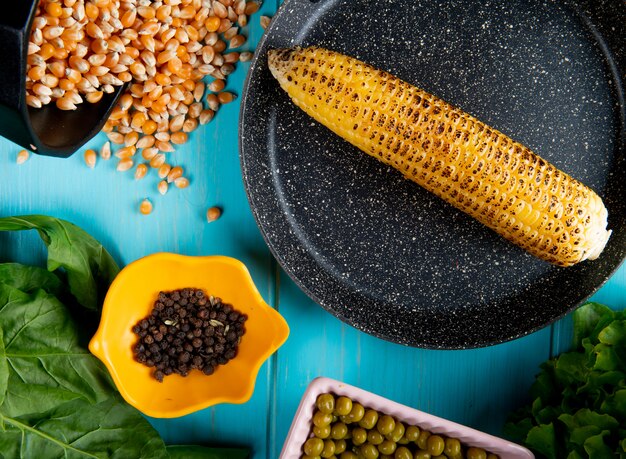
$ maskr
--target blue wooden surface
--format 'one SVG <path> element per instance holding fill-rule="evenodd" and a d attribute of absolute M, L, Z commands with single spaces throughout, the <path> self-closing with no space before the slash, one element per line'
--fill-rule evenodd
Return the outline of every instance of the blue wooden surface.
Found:
<path fill-rule="evenodd" d="M 152 421 L 168 443 L 237 444 L 252 447 L 255 458 L 277 458 L 301 395 L 312 378 L 322 375 L 343 380 L 397 401 L 495 434 L 499 433 L 508 412 L 522 403 L 540 363 L 552 355 L 568 348 L 571 337 L 571 323 L 569 318 L 522 339 L 489 348 L 465 351 L 435 351 L 406 348 L 365 335 L 340 322 L 308 299 L 276 265 L 262 239 L 250 212 L 240 174 L 237 144 L 238 102 L 223 108 L 213 122 L 193 133 L 189 143 L 172 155 L 173 161 L 189 171 L 192 184 L 187 190 L 172 190 L 162 198 L 156 191 L 157 180 L 154 173 L 139 183 L 134 180 L 131 173 L 116 173 L 114 161 L 100 161 L 94 170 L 88 170 L 80 153 L 67 160 L 36 157 L 19 166 L 14 163 L 20 147 L 0 139 L 0 216 L 41 213 L 68 219 L 79 225 L 103 242 L 121 265 L 153 252 L 169 251 L 192 255 L 223 254 L 239 258 L 248 266 L 263 297 L 283 314 L 291 328 L 291 339 L 261 368 L 252 400 L 242 405 L 222 405 L 177 419 Z M 42 245 L 34 235 L 0 233 L 0 260 L 39 261 L 43 259 Z M 593 298 L 617 308 L 626 308 L 626 267 L 622 267 Z M 248 65 L 242 64 L 228 82 L 233 91 L 240 92 Z M 204 213 L 212 204 L 224 207 L 223 218 L 209 225 L 205 222 Z M 146 218 L 137 212 L 138 204 L 145 197 L 151 198 L 155 206 L 154 213 Z M 261 32 L 258 13 L 251 21 L 251 45 L 259 40 Z M 276 9 L 276 1 L 266 1 L 260 13 L 271 15 Z M 97 148 L 104 141 L 101 135 L 90 143 Z"/>

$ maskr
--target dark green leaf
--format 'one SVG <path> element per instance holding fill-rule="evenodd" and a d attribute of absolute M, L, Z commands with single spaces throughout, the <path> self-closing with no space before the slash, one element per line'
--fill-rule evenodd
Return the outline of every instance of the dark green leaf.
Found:
<path fill-rule="evenodd" d="M 5 352 L 2 327 L 0 330 L 0 407 L 4 401 L 8 386 L 9 372 L 8 360 L 7 360 Z"/>
<path fill-rule="evenodd" d="M 526 439 L 526 444 L 532 449 L 550 459 L 559 459 L 557 443 L 555 432 L 554 425 L 551 423 L 533 427 L 529 432 Z"/>
<path fill-rule="evenodd" d="M 609 307 L 596 303 L 587 303 L 574 311 L 573 316 L 574 340 L 574 344 L 575 348 L 579 348 L 582 344 L 582 339 L 591 336 L 598 323 L 601 319 L 606 318 L 612 319 L 615 313 Z"/>
<path fill-rule="evenodd" d="M 608 395 L 601 405 L 600 409 L 604 412 L 610 414 L 614 416 L 621 421 L 622 425 L 626 426 L 626 389 L 616 390 L 613 394 Z"/>
<path fill-rule="evenodd" d="M 167 451 L 171 459 L 248 459 L 250 455 L 248 450 L 244 449 L 217 448 L 213 448 L 198 446 L 175 445 L 167 446 Z"/>
<path fill-rule="evenodd" d="M 601 343 L 595 346 L 594 350 L 596 354 L 596 360 L 593 369 L 603 371 L 618 371 L 626 369 L 626 362 L 622 360 L 622 356 L 620 354 L 620 348 Z"/>
<path fill-rule="evenodd" d="M 109 285 L 120 270 L 112 258 L 102 245 L 80 228 L 66 221 L 46 216 L 32 215 L 33 216 L 9 217 L 0 219 L 0 231 L 14 231 L 36 229 L 48 248 L 48 271 L 54 271 L 62 267 L 66 271 L 70 291 L 81 305 L 89 309 L 98 309 Z"/>
<path fill-rule="evenodd" d="M 56 296 L 61 293 L 62 287 L 60 279 L 53 273 L 41 268 L 21 265 L 16 263 L 5 263 L 0 265 L 0 283 L 6 284 L 24 292 L 29 293 L 35 290 L 41 289 Z"/>
<path fill-rule="evenodd" d="M 533 427 L 534 425 L 526 410 L 519 413 L 514 413 L 504 427 L 503 431 L 505 436 L 516 442 L 524 442 L 529 432 Z M 519 416 L 524 416 L 526 417 L 519 418 Z"/>
<path fill-rule="evenodd" d="M 96 405 L 83 400 L 77 400 L 60 405 L 46 413 L 15 418 L 0 414 L 0 420 L 6 429 L 0 436 L 0 451 L 20 451 L 14 457 L 55 459 L 60 458 L 108 458 L 112 459 L 147 458 L 159 459 L 168 457 L 163 442 L 147 420 L 137 411 L 125 403 L 118 394 Z M 21 445 L 21 449 L 16 449 L 16 445 Z"/>
<path fill-rule="evenodd" d="M 603 431 L 603 432 L 594 436 L 590 437 L 585 441 L 584 448 L 588 455 L 590 459 L 614 459 L 615 455 L 613 451 L 605 442 L 604 437 L 610 433 L 607 431 Z"/>
<path fill-rule="evenodd" d="M 4 351 L 0 356 L 0 381 L 8 377 L 8 390 L 3 391 L 4 399 L 0 411 L 9 416 L 20 416 L 26 414 L 45 411 L 69 400 L 82 398 L 90 402 L 100 402 L 115 391 L 108 375 L 102 364 L 85 349 L 79 346 L 76 327 L 67 310 L 55 297 L 41 290 L 27 294 L 4 284 L 0 284 L 0 325 L 2 329 Z"/>
<path fill-rule="evenodd" d="M 598 340 L 602 343 L 609 345 L 618 346 L 626 346 L 626 320 L 614 320 L 598 334 Z"/>

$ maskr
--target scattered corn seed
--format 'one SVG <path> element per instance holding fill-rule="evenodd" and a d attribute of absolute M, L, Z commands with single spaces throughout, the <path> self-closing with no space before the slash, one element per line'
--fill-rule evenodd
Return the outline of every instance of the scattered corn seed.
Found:
<path fill-rule="evenodd" d="M 194 118 L 190 118 L 185 121 L 183 125 L 183 132 L 186 133 L 190 133 L 197 129 L 198 125 L 198 121 Z M 186 138 L 185 141 L 186 143 Z"/>
<path fill-rule="evenodd" d="M 209 84 L 208 89 L 213 92 L 218 92 L 222 91 L 225 87 L 225 81 L 223 80 L 214 80 Z"/>
<path fill-rule="evenodd" d="M 251 52 L 242 52 L 241 54 L 240 52 L 239 60 L 242 62 L 247 62 L 251 60 L 253 56 L 253 53 Z"/>
<path fill-rule="evenodd" d="M 149 147 L 151 148 L 146 148 L 142 150 L 142 157 L 146 160 L 151 160 L 158 154 L 158 150 L 157 148 Z"/>
<path fill-rule="evenodd" d="M 166 178 L 171 170 L 171 166 L 169 164 L 165 163 L 159 167 L 158 174 L 159 178 L 163 179 Z"/>
<path fill-rule="evenodd" d="M 167 193 L 168 189 L 169 186 L 167 181 L 165 180 L 163 180 L 159 182 L 158 186 L 158 190 L 161 195 L 165 195 Z"/>
<path fill-rule="evenodd" d="M 96 152 L 92 149 L 87 149 L 84 154 L 84 160 L 87 166 L 92 169 L 94 168 L 96 164 L 97 156 Z"/>
<path fill-rule="evenodd" d="M 227 104 L 235 100 L 236 96 L 232 93 L 225 91 L 218 93 L 218 100 L 220 104 Z"/>
<path fill-rule="evenodd" d="M 141 214 L 145 215 L 149 215 L 152 211 L 153 210 L 153 206 L 150 200 L 146 198 L 140 204 L 139 210 Z"/>
<path fill-rule="evenodd" d="M 187 188 L 189 185 L 189 181 L 187 178 L 183 177 L 180 177 L 176 179 L 175 178 L 174 183 L 177 188 L 182 189 Z"/>
<path fill-rule="evenodd" d="M 124 135 L 118 132 L 109 132 L 111 133 L 107 133 L 107 136 L 112 143 L 120 145 L 124 143 Z"/>
<path fill-rule="evenodd" d="M 201 125 L 204 125 L 210 122 L 213 118 L 215 114 L 215 112 L 214 111 L 210 109 L 206 109 L 201 112 L 199 117 L 199 121 Z"/>
<path fill-rule="evenodd" d="M 110 142 L 108 141 L 103 144 L 100 150 L 100 156 L 103 160 L 107 160 L 110 159 L 111 155 L 111 151 Z"/>
<path fill-rule="evenodd" d="M 271 17 L 269 17 L 264 15 L 260 17 L 260 24 L 263 29 L 267 29 L 271 21 Z"/>
<path fill-rule="evenodd" d="M 118 163 L 117 167 L 117 171 L 123 172 L 127 171 L 133 167 L 133 160 L 129 158 L 124 158 L 126 159 L 121 159 Z"/>
<path fill-rule="evenodd" d="M 141 163 L 137 165 L 134 176 L 136 180 L 140 180 L 140 179 L 144 178 L 148 171 L 148 167 L 145 163 Z"/>
<path fill-rule="evenodd" d="M 187 133 L 180 131 L 172 133 L 170 139 L 172 143 L 177 145 L 181 145 L 187 142 L 188 138 L 188 137 Z"/>
<path fill-rule="evenodd" d="M 165 160 L 165 155 L 161 153 L 157 153 L 150 161 L 150 166 L 153 168 L 159 168 L 164 164 Z"/>
<path fill-rule="evenodd" d="M 219 219 L 222 213 L 222 210 L 218 207 L 212 207 L 208 209 L 206 216 L 208 222 L 210 223 L 215 221 Z"/>
<path fill-rule="evenodd" d="M 169 141 L 162 141 L 158 140 L 160 141 L 155 142 L 156 148 L 159 150 L 163 152 L 171 152 L 175 151 L 172 145 L 171 145 Z"/>
<path fill-rule="evenodd" d="M 18 154 L 17 155 L 16 160 L 17 164 L 22 164 L 28 160 L 30 156 L 30 153 L 26 150 L 20 150 Z"/>
<path fill-rule="evenodd" d="M 149 148 L 153 146 L 155 142 L 155 140 L 154 136 L 150 135 L 145 135 L 139 139 L 136 144 L 137 149 Z"/>
<path fill-rule="evenodd" d="M 219 109 L 220 103 L 217 95 L 215 94 L 208 94 L 206 98 L 209 108 L 215 112 Z"/>
<path fill-rule="evenodd" d="M 228 48 L 231 49 L 237 48 L 241 46 L 246 42 L 246 38 L 242 35 L 236 35 L 230 40 Z"/>
<path fill-rule="evenodd" d="M 171 168 L 167 176 L 167 180 L 169 184 L 170 183 L 174 182 L 177 178 L 181 177 L 183 173 L 183 169 L 179 166 L 174 166 L 176 167 Z"/>
<path fill-rule="evenodd" d="M 134 131 L 125 135 L 124 140 L 124 145 L 127 147 L 134 146 L 137 142 L 139 139 L 139 134 L 135 131 Z"/>
<path fill-rule="evenodd" d="M 136 147 L 134 146 L 127 146 L 129 147 L 124 147 L 118 150 L 115 154 L 116 157 L 122 159 L 126 159 L 131 158 L 135 155 L 136 151 Z"/>

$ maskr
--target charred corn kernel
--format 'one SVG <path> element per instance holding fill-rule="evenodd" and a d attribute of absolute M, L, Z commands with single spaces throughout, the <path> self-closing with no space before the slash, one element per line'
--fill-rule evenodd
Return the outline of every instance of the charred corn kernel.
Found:
<path fill-rule="evenodd" d="M 124 158 L 126 159 L 121 159 L 118 163 L 117 167 L 117 171 L 123 172 L 127 171 L 132 168 L 134 164 L 132 159 L 130 158 Z"/>
<path fill-rule="evenodd" d="M 148 199 L 144 199 L 140 204 L 139 209 L 140 213 L 144 215 L 148 215 L 152 212 L 153 208 L 153 206 L 150 200 Z"/>
<path fill-rule="evenodd" d="M 84 160 L 87 166 L 92 169 L 94 168 L 96 164 L 97 156 L 96 152 L 92 149 L 87 149 L 84 154 Z"/>
<path fill-rule="evenodd" d="M 222 213 L 221 209 L 218 207 L 212 207 L 208 209 L 206 216 L 208 222 L 210 223 L 219 219 Z"/>
<path fill-rule="evenodd" d="M 176 179 L 175 178 L 174 183 L 177 188 L 183 189 L 188 187 L 189 185 L 189 181 L 187 178 L 183 177 L 180 177 Z"/>
<path fill-rule="evenodd" d="M 179 166 L 174 166 L 176 167 L 172 167 L 167 176 L 167 180 L 169 184 L 170 183 L 174 182 L 177 178 L 181 177 L 183 173 L 183 169 Z"/>
<path fill-rule="evenodd" d="M 103 144 L 100 150 L 100 156 L 103 160 L 107 160 L 110 159 L 111 155 L 111 151 L 110 142 L 108 141 Z"/>
<path fill-rule="evenodd" d="M 328 50 L 312 47 L 269 51 L 269 66 L 272 73 L 297 106 L 328 128 L 365 152 L 400 171 L 407 177 L 539 258 L 560 266 L 570 266 L 586 259 L 596 259 L 602 251 L 610 235 L 606 228 L 608 213 L 600 197 L 590 189 L 538 156 L 526 147 L 440 99 L 389 74 L 357 60 Z"/>
<path fill-rule="evenodd" d="M 30 153 L 26 150 L 20 150 L 18 154 L 17 153 L 16 162 L 18 164 L 22 164 L 28 160 L 30 156 Z"/>
<path fill-rule="evenodd" d="M 167 193 L 169 186 L 167 181 L 165 180 L 163 180 L 159 182 L 158 187 L 157 187 L 159 192 L 161 195 L 165 195 Z"/>

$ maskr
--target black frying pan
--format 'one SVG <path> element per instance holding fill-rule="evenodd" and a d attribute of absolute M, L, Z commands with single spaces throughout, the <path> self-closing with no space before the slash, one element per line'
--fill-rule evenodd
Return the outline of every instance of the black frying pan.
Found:
<path fill-rule="evenodd" d="M 337 317 L 363 331 L 397 343 L 430 348 L 461 348 L 483 346 L 510 340 L 546 326 L 578 306 L 608 279 L 626 256 L 626 190 L 624 74 L 626 67 L 626 4 L 621 0 L 557 2 L 546 0 L 319 0 L 290 0 L 282 6 L 260 44 L 245 87 L 240 126 L 242 170 L 251 207 L 267 243 L 283 268 L 308 295 Z M 558 268 L 538 260 L 318 125 L 292 104 L 268 72 L 267 49 L 314 44 L 351 55 L 390 72 L 447 100 L 524 144 L 598 192 L 605 201 L 613 234 L 601 258 L 568 268 Z"/>

